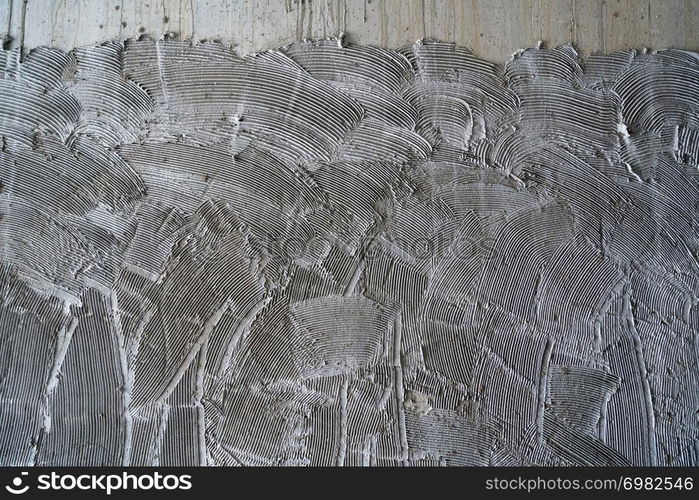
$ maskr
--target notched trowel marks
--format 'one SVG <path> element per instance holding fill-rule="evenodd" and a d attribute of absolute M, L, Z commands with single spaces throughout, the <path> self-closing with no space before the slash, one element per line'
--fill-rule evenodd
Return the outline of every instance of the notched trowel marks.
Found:
<path fill-rule="evenodd" d="M 37 48 L 22 61 L 18 51 L 0 52 L 0 420 L 2 465 L 513 465 L 699 465 L 699 426 L 697 212 L 699 205 L 699 58 L 677 49 L 653 53 L 623 52 L 580 59 L 571 47 L 524 50 L 504 65 L 491 64 L 454 45 L 427 41 L 396 51 L 345 44 L 338 39 L 299 43 L 242 59 L 224 44 L 141 40 L 63 51 Z"/>

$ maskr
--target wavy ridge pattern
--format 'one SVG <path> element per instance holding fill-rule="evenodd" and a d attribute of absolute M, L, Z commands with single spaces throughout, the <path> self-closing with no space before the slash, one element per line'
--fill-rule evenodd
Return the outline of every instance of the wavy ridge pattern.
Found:
<path fill-rule="evenodd" d="M 72 50 L 35 49 L 22 60 L 18 51 L 2 52 L 0 72 L 0 461 L 1 465 L 368 465 L 699 465 L 699 297 L 699 56 L 679 50 L 598 54 L 583 61 L 571 46 L 524 50 L 502 65 L 487 62 L 452 44 L 424 40 L 398 51 L 353 45 L 340 38 L 302 42 L 243 58 L 223 44 L 143 39 Z"/>

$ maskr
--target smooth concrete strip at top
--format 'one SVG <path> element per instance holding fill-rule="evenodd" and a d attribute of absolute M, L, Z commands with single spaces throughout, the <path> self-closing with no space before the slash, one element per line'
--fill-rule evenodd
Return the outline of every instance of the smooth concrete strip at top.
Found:
<path fill-rule="evenodd" d="M 666 48 L 699 49 L 699 4 L 692 0 L 505 0 L 253 0 L 246 1 L 212 0 L 165 0 L 159 1 L 125 0 L 103 1 L 69 0 L 0 0 L 0 33 L 11 37 L 11 48 L 23 44 L 26 51 L 44 45 L 66 50 L 105 41 L 133 38 L 145 33 L 155 38 L 167 34 L 196 41 L 204 39 L 234 44 L 241 55 L 277 47 L 304 38 L 319 38 L 346 33 L 350 42 L 398 49 L 425 37 L 453 42 L 470 49 L 478 56 L 494 62 L 505 61 L 519 48 L 536 46 L 540 41 L 551 47 L 572 42 L 583 56 L 596 52 L 611 52 L 632 47 L 656 50 Z"/>

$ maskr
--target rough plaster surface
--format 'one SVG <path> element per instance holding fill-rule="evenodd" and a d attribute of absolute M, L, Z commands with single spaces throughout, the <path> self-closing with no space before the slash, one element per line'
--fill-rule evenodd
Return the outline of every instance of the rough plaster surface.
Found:
<path fill-rule="evenodd" d="M 42 48 L 21 59 L 18 50 L 0 52 L 0 443 L 2 465 L 488 465 L 695 465 L 699 463 L 697 210 L 699 206 L 699 61 L 697 54 L 675 50 L 647 53 L 627 51 L 581 59 L 571 47 L 525 50 L 503 65 L 487 63 L 455 45 L 424 41 L 400 50 L 386 50 L 329 40 L 298 43 L 242 59 L 223 44 L 141 40 L 64 51 Z"/>

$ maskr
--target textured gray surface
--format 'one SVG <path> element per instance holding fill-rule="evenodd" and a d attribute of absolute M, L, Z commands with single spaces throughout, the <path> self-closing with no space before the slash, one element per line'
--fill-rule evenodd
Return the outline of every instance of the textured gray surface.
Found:
<path fill-rule="evenodd" d="M 0 53 L 0 183 L 0 440 L 0 464 L 321 465 L 698 464 L 697 230 L 699 139 L 699 61 L 695 53 L 674 51 L 645 54 L 628 51 L 580 60 L 572 47 L 525 51 L 503 66 L 490 64 L 453 45 L 427 42 L 394 51 L 328 41 L 296 44 L 242 60 L 224 45 L 145 40 L 64 51 L 36 49 L 21 63 L 18 50 Z"/>
<path fill-rule="evenodd" d="M 239 53 L 248 54 L 286 44 L 304 38 L 323 38 L 345 32 L 353 43 L 398 48 L 425 37 L 454 42 L 471 49 L 478 56 L 494 62 L 503 62 L 518 49 L 535 46 L 541 40 L 551 47 L 570 42 L 584 55 L 598 51 L 609 52 L 633 47 L 657 49 L 676 48 L 699 50 L 699 3 L 693 0 L 336 0 L 115 0 L 0 0 L 0 29 L 11 36 L 13 48 L 23 42 L 27 49 L 46 45 L 68 50 L 78 46 L 137 37 L 143 32 L 155 37 L 171 32 L 184 39 L 216 39 L 236 44 Z"/>

